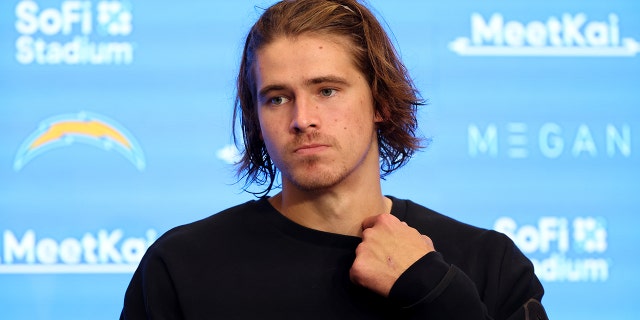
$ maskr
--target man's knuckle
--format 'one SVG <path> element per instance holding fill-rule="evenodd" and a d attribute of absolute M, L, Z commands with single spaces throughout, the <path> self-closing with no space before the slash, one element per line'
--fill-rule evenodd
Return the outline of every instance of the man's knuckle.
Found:
<path fill-rule="evenodd" d="M 394 216 L 390 214 L 381 214 L 383 215 L 379 215 L 379 220 L 384 223 L 389 223 L 394 220 L 393 219 Z"/>

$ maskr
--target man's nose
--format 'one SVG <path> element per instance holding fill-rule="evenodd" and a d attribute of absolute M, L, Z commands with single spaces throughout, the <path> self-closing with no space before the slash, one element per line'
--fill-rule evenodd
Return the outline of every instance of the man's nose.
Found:
<path fill-rule="evenodd" d="M 319 109 L 318 105 L 314 103 L 310 97 L 302 97 L 297 97 L 294 104 L 292 112 L 292 119 L 290 127 L 293 132 L 298 133 L 305 132 L 312 129 L 319 129 L 319 115 L 318 113 Z"/>

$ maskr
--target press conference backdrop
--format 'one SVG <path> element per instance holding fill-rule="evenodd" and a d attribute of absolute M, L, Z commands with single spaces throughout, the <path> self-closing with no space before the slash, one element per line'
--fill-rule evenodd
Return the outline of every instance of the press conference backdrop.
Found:
<path fill-rule="evenodd" d="M 128 282 L 147 246 L 169 228 L 209 216 L 227 207 L 252 199 L 236 182 L 232 164 L 238 153 L 232 142 L 231 125 L 234 85 L 244 35 L 270 1 L 117 1 L 25 0 L 0 2 L 0 319 L 112 319 L 118 316 Z M 411 199 L 460 220 L 508 234 L 532 261 L 547 291 L 543 301 L 552 319 L 638 319 L 640 279 L 636 274 L 639 257 L 640 168 L 638 154 L 640 146 L 640 3 L 636 1 L 369 1 L 391 31 L 401 55 L 428 104 L 420 109 L 420 134 L 432 140 L 428 148 L 417 154 L 410 164 L 383 182 L 384 193 Z"/>

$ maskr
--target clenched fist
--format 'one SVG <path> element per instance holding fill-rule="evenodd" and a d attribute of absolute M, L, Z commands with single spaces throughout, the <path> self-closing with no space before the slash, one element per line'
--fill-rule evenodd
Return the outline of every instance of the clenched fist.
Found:
<path fill-rule="evenodd" d="M 391 214 L 382 214 L 364 219 L 362 226 L 362 241 L 356 249 L 356 257 L 350 271 L 350 277 L 353 282 L 369 289 L 383 296 L 387 297 L 393 285 L 403 272 L 424 255 L 435 250 L 434 246 L 430 238 L 425 235 L 421 235 L 416 229 L 412 228 Z"/>

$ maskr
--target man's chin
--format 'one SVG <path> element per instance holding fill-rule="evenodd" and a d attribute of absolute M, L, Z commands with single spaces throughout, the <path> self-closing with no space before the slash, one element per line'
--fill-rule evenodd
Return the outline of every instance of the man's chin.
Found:
<path fill-rule="evenodd" d="M 340 176 L 335 175 L 333 176 L 328 174 L 314 175 L 309 175 L 308 173 L 303 177 L 290 179 L 292 185 L 298 189 L 302 191 L 309 192 L 322 192 L 327 190 L 338 184 L 339 182 L 343 180 Z"/>

